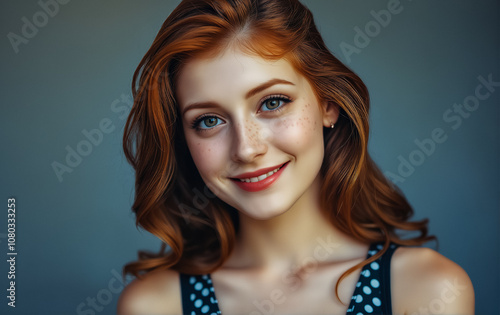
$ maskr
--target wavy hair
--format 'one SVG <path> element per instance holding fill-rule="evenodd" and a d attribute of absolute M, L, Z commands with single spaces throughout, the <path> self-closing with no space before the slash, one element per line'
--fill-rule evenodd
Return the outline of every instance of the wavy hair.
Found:
<path fill-rule="evenodd" d="M 428 235 L 428 219 L 410 222 L 413 210 L 400 190 L 387 179 L 371 159 L 367 149 L 369 130 L 369 95 L 366 87 L 360 78 L 329 51 L 315 25 L 311 12 L 297 0 L 184 0 L 169 15 L 134 73 L 132 84 L 134 103 L 125 126 L 123 141 L 125 156 L 135 170 L 135 198 L 132 208 L 136 216 L 136 226 L 155 234 L 163 243 L 158 253 L 139 251 L 138 260 L 127 264 L 123 270 L 124 275 L 130 273 L 139 278 L 145 273 L 157 269 L 172 269 L 183 273 L 200 274 L 213 272 L 223 264 L 233 249 L 238 228 L 238 215 L 236 210 L 219 199 L 204 184 L 187 149 L 175 96 L 176 77 L 181 66 L 193 58 L 217 54 L 230 45 L 235 45 L 244 52 L 272 60 L 284 58 L 309 81 L 318 99 L 338 104 L 341 113 L 334 129 L 324 128 L 325 157 L 320 170 L 323 180 L 321 190 L 321 207 L 332 224 L 341 231 L 365 243 L 384 242 L 384 247 L 379 253 L 349 269 L 341 276 L 334 289 L 338 299 L 338 283 L 355 270 L 377 259 L 388 249 L 390 242 L 405 245 L 420 245 L 436 237 Z M 412 237 L 405 239 L 398 234 L 399 230 L 418 233 Z"/>

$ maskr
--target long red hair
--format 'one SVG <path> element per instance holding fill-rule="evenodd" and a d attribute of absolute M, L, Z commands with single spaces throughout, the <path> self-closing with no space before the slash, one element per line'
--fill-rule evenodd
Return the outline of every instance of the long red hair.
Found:
<path fill-rule="evenodd" d="M 428 235 L 427 219 L 415 222 L 408 221 L 413 214 L 413 210 L 399 189 L 387 180 L 369 156 L 367 148 L 369 131 L 369 95 L 366 87 L 359 77 L 343 64 L 329 51 L 315 25 L 311 12 L 297 0 L 186 0 L 181 2 L 167 18 L 134 74 L 132 86 L 134 104 L 125 126 L 123 145 L 125 156 L 136 172 L 135 199 L 132 208 L 136 215 L 136 224 L 164 241 L 159 253 L 139 251 L 139 259 L 126 265 L 123 271 L 139 277 L 145 272 L 161 268 L 167 268 L 190 274 L 201 274 L 213 272 L 225 262 L 233 248 L 238 227 L 238 211 L 217 198 L 206 186 L 198 173 L 185 142 L 175 96 L 176 76 L 181 66 L 193 58 L 218 53 L 229 45 L 236 45 L 245 52 L 273 60 L 284 58 L 309 81 L 318 99 L 337 103 L 340 108 L 340 115 L 334 129 L 324 128 L 325 157 L 320 172 L 323 178 L 321 190 L 321 205 L 331 223 L 341 231 L 365 243 L 384 242 L 385 246 L 379 253 L 346 271 L 337 284 L 349 274 L 381 256 L 392 242 L 403 245 L 420 245 L 436 237 Z M 416 231 L 418 235 L 405 239 L 397 234 L 397 230 Z M 194 201 L 204 195 L 204 205 Z"/>

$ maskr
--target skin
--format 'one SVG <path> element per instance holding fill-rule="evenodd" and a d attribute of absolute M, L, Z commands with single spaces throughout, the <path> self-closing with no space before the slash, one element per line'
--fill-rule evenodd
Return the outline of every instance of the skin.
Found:
<path fill-rule="evenodd" d="M 269 299 L 278 290 L 273 307 L 275 314 L 345 314 L 361 270 L 351 274 L 339 284 L 340 303 L 335 297 L 334 286 L 342 273 L 365 259 L 368 246 L 340 232 L 323 217 L 319 204 L 320 166 L 324 157 L 323 128 L 337 121 L 339 110 L 334 104 L 318 101 L 309 83 L 285 60 L 271 62 L 258 57 L 247 55 L 234 48 L 229 48 L 215 58 L 190 60 L 181 70 L 176 91 L 188 147 L 198 170 L 205 183 L 221 199 L 240 211 L 240 230 L 235 249 L 223 266 L 211 275 L 222 314 L 250 314 L 257 311 L 256 304 Z M 393 310 L 395 314 L 423 314 L 425 309 L 443 314 L 472 314 L 474 307 L 474 292 L 469 278 L 461 267 L 431 249 L 423 248 L 398 248 L 391 259 L 391 282 Z M 134 280 L 122 293 L 118 306 L 118 314 L 180 314 L 182 310 L 178 274 L 172 270 L 150 272 L 144 280 Z M 291 161 L 276 182 L 267 189 L 259 192 L 249 192 L 241 189 L 228 178 L 242 173 L 280 164 Z M 275 112 L 265 111 L 271 103 L 262 101 L 272 95 L 287 95 L 292 102 L 280 102 L 282 110 Z M 292 84 L 277 83 L 247 98 L 248 92 L 272 79 L 286 80 Z M 205 113 L 218 118 L 205 120 L 201 124 L 203 131 L 192 129 L 192 122 Z M 318 250 L 319 238 L 331 245 L 331 251 Z M 210 107 L 188 109 L 193 103 L 208 103 Z M 458 284 L 456 291 L 450 291 L 449 283 Z"/>
<path fill-rule="evenodd" d="M 338 109 L 332 105 L 323 104 L 321 109 L 307 80 L 298 74 L 286 61 L 270 62 L 260 60 L 228 49 L 222 56 L 208 61 L 203 59 L 191 61 L 182 69 L 178 79 L 177 97 L 179 102 L 187 144 L 196 166 L 205 183 L 216 193 L 218 197 L 239 210 L 245 218 L 249 217 L 260 220 L 272 219 L 286 212 L 306 207 L 318 208 L 316 204 L 312 205 L 317 194 L 313 192 L 320 182 L 318 174 L 324 154 L 322 135 L 323 127 L 335 123 L 338 115 Z M 228 178 L 250 171 L 281 164 L 291 161 L 280 177 L 270 188 L 257 192 L 248 192 L 241 189 Z M 204 131 L 198 131 L 190 128 L 193 121 L 202 114 L 217 115 L 217 126 L 208 129 L 203 122 Z M 265 98 L 274 95 L 284 95 L 294 100 L 289 103 L 281 100 L 278 112 L 269 110 L 269 104 L 260 105 Z M 285 80 L 291 84 L 278 83 L 248 98 L 245 95 L 254 88 L 273 79 Z M 192 108 L 190 104 L 210 101 L 214 103 L 210 108 Z"/>

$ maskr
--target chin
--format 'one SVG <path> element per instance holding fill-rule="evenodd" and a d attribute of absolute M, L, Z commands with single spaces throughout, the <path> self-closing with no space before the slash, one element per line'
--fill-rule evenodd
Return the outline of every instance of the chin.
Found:
<path fill-rule="evenodd" d="M 283 211 L 283 212 L 274 213 L 272 212 L 266 212 L 252 213 L 244 212 L 245 215 L 255 220 L 263 221 L 270 220 L 274 218 L 278 217 L 287 211 Z"/>
<path fill-rule="evenodd" d="M 251 218 L 255 220 L 262 220 L 260 221 L 270 220 L 278 217 L 286 213 L 290 208 L 285 206 L 280 207 L 273 206 L 275 207 L 266 207 L 264 208 L 260 206 L 258 210 L 252 209 L 245 209 L 239 210 L 239 213 Z"/>

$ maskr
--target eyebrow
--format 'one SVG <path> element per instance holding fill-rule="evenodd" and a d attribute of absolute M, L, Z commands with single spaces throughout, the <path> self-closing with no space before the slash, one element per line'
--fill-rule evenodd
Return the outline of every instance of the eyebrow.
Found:
<path fill-rule="evenodd" d="M 277 84 L 279 84 L 296 85 L 288 80 L 274 78 L 267 81 L 261 84 L 247 92 L 245 96 L 245 100 L 257 94 L 262 91 L 267 89 Z M 212 102 L 194 102 L 196 103 L 189 104 L 183 111 L 182 115 L 186 115 L 184 114 L 189 110 L 196 108 L 205 108 L 216 107 L 217 105 L 216 103 Z"/>

